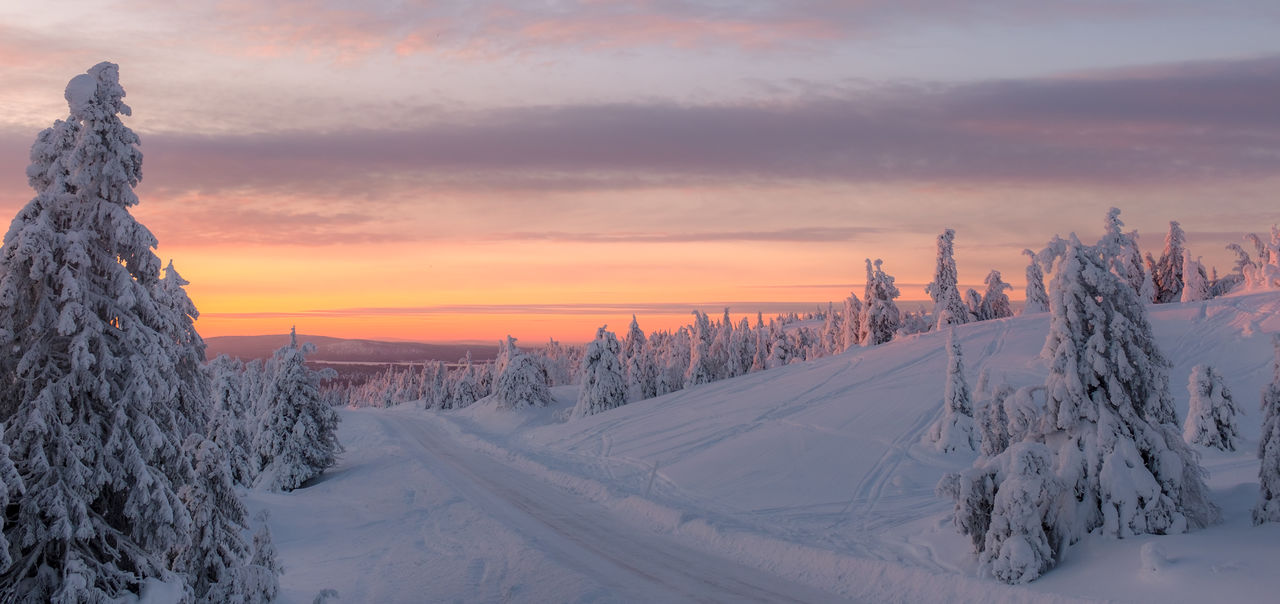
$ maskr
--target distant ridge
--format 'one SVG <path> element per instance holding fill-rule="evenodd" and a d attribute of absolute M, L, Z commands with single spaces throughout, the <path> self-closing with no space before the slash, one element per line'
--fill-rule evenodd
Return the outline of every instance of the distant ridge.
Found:
<path fill-rule="evenodd" d="M 362 363 L 389 363 L 420 362 L 430 360 L 453 362 L 463 358 L 469 350 L 475 361 L 493 360 L 497 352 L 496 343 L 489 344 L 469 343 L 432 344 L 414 342 L 393 342 L 358 339 L 348 339 L 298 334 L 299 341 L 313 343 L 318 349 L 307 358 L 312 362 Z M 206 356 L 211 359 L 221 354 L 240 358 L 244 360 L 269 358 L 274 351 L 288 343 L 289 334 L 280 335 L 224 336 L 206 338 L 207 349 Z"/>

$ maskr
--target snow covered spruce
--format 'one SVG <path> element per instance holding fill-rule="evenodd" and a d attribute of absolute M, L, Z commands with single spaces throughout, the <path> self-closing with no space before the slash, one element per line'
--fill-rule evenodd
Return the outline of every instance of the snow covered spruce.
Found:
<path fill-rule="evenodd" d="M 32 147 L 27 179 L 37 194 L 13 219 L 0 252 L 0 381 L 0 502 L 6 510 L 0 542 L 0 600 L 7 602 L 129 601 L 150 589 L 172 593 L 185 600 L 261 602 L 274 595 L 277 572 L 255 568 L 237 532 L 245 526 L 224 457 L 206 437 L 211 387 L 203 369 L 204 345 L 193 325 L 197 312 L 184 290 L 185 282 L 170 265 L 162 279 L 155 238 L 128 211 L 139 202 L 133 190 L 141 178 L 139 139 L 119 118 L 130 114 L 116 64 L 103 62 L 71 80 L 65 91 L 70 116 L 40 133 Z"/>
<path fill-rule="evenodd" d="M 1280 334 L 1273 334 L 1273 346 L 1275 350 L 1272 381 L 1263 389 L 1261 400 L 1263 419 L 1258 449 L 1258 456 L 1261 461 L 1259 473 L 1260 489 L 1259 500 L 1252 512 L 1252 517 L 1254 525 L 1269 522 L 1280 522 Z"/>
<path fill-rule="evenodd" d="M 970 537 L 984 571 L 1008 584 L 1034 580 L 1060 560 L 1062 547 L 1091 533 L 1124 538 L 1139 534 L 1170 534 L 1205 526 L 1219 519 L 1219 512 L 1209 499 L 1197 456 L 1181 439 L 1168 385 L 1167 362 L 1154 345 L 1143 302 L 1135 288 L 1110 270 L 1105 246 L 1086 246 L 1073 236 L 1062 246 L 1050 292 L 1051 324 L 1042 355 L 1051 365 L 1045 384 L 1047 400 L 1038 430 L 1030 431 L 994 457 L 981 457 L 969 471 L 944 476 L 937 490 L 955 501 L 955 525 Z"/>
<path fill-rule="evenodd" d="M 271 361 L 272 375 L 262 395 L 262 412 L 255 445 L 258 471 L 255 486 L 273 491 L 289 491 L 299 487 L 336 463 L 336 455 L 342 450 L 335 436 L 339 420 L 335 411 L 321 399 L 319 392 L 319 374 L 305 366 L 305 356 L 315 348 L 309 343 L 298 346 L 295 330 L 291 329 L 289 344 L 276 351 Z"/>
<path fill-rule="evenodd" d="M 1190 394 L 1188 415 L 1185 421 L 1183 435 L 1187 443 L 1194 444 L 1226 451 L 1235 451 L 1240 441 L 1240 435 L 1236 417 L 1241 411 L 1234 401 L 1220 373 L 1208 365 L 1197 365 L 1191 371 L 1188 388 Z"/>
<path fill-rule="evenodd" d="M 940 452 L 947 453 L 958 451 L 965 452 L 974 452 L 978 446 L 978 435 L 974 425 L 972 398 L 965 378 L 960 345 L 955 336 L 955 328 L 949 328 L 947 336 L 948 364 L 946 385 L 944 389 L 943 414 L 931 428 L 928 437 Z"/>

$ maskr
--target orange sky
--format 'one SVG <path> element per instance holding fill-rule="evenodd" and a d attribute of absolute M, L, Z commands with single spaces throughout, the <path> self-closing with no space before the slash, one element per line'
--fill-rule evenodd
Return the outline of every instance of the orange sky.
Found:
<path fill-rule="evenodd" d="M 157 253 L 188 278 L 204 336 L 285 332 L 411 340 L 587 340 L 601 323 L 624 331 L 634 311 L 647 331 L 687 323 L 693 307 L 716 315 L 728 303 L 735 317 L 812 309 L 861 290 L 865 258 L 883 258 L 907 300 L 920 300 L 932 275 L 936 234 L 954 227 L 961 284 L 978 289 L 989 270 L 999 269 L 1021 299 L 1026 248 L 1040 248 L 1055 233 L 1097 237 L 1107 208 L 1116 205 L 1146 251 L 1159 253 L 1169 220 L 1181 220 L 1192 252 L 1225 273 L 1233 265 L 1224 245 L 1278 221 L 1274 192 L 1280 189 L 1280 14 L 1249 0 L 1181 4 L 1136 0 L 1121 12 L 1097 3 L 762 2 L 747 10 L 725 3 L 511 2 L 373 0 L 341 7 L 315 0 L 186 2 L 63 0 L 0 5 L 0 213 L 12 216 L 31 196 L 23 173 L 35 134 L 67 113 L 62 91 L 70 78 L 105 58 L 118 63 L 145 158 L 136 216 L 161 240 Z"/>

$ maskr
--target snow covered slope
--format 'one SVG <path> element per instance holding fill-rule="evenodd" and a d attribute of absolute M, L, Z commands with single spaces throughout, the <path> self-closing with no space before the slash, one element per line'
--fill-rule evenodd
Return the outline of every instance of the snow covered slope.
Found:
<path fill-rule="evenodd" d="M 1280 546 L 1280 526 L 1251 527 L 1247 515 L 1257 493 L 1258 391 L 1270 379 L 1271 333 L 1280 330 L 1280 294 L 1262 293 L 1151 309 L 1160 349 L 1173 361 L 1171 388 L 1183 417 L 1187 409 L 1186 381 L 1192 365 L 1216 364 L 1247 415 L 1240 420 L 1245 444 L 1237 454 L 1205 453 L 1204 462 L 1225 523 L 1187 535 L 1118 540 L 1091 537 L 1068 549 L 1060 566 L 1027 587 L 1011 588 L 977 576 L 967 542 L 949 525 L 950 504 L 933 494 L 942 473 L 970 465 L 970 455 L 941 456 L 920 440 L 941 409 L 945 361 L 944 334 L 923 334 L 887 345 L 705 385 L 568 423 L 559 420 L 575 393 L 559 389 L 557 405 L 545 410 L 500 413 L 487 400 L 461 411 L 436 415 L 409 409 L 347 413 L 350 455 L 330 480 L 293 496 L 255 496 L 255 505 L 276 508 L 277 536 L 285 565 L 300 557 L 315 565 L 317 540 L 288 541 L 280 535 L 304 532 L 313 520 L 284 524 L 292 506 L 310 510 L 349 496 L 353 507 L 369 506 L 340 485 L 389 462 L 365 450 L 405 448 L 405 434 L 375 434 L 358 426 L 385 416 L 451 436 L 450 444 L 483 452 L 539 482 L 564 486 L 579 499 L 593 501 L 639 533 L 660 535 L 679 545 L 711 552 L 847 598 L 878 601 L 1013 601 L 1085 598 L 1127 601 L 1212 601 L 1228 596 L 1237 601 L 1267 601 L 1280 590 L 1280 576 L 1269 570 Z M 1016 387 L 1041 383 L 1047 370 L 1038 357 L 1047 329 L 1047 314 L 964 325 L 957 330 L 971 386 L 983 369 Z M 478 599 L 632 599 L 620 591 L 557 588 L 536 580 L 535 564 L 574 570 L 582 585 L 601 580 L 590 572 L 531 546 L 526 592 L 502 595 L 476 590 Z M 433 511 L 425 518 L 401 518 L 393 524 L 431 527 L 423 541 L 460 540 L 475 548 L 501 531 L 468 532 L 494 518 L 475 518 L 455 523 Z M 388 471 L 383 494 L 402 489 L 419 497 L 445 492 L 416 471 Z M 363 509 L 343 541 L 361 543 L 363 533 L 389 521 L 384 513 Z M 444 590 L 444 583 L 426 582 L 423 593 L 455 596 L 488 583 Z M 327 586 L 291 572 L 282 579 L 285 585 Z M 368 568 L 394 582 L 398 571 Z M 394 557 L 406 566 L 415 553 L 407 550 Z"/>

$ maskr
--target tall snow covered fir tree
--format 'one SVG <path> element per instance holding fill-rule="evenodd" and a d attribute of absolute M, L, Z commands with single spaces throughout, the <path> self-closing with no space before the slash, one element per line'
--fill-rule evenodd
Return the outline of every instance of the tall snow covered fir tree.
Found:
<path fill-rule="evenodd" d="M 1263 417 L 1258 448 L 1258 456 L 1260 460 L 1259 480 L 1260 486 L 1259 500 L 1252 512 L 1252 518 L 1255 525 L 1267 522 L 1280 522 L 1280 334 L 1273 334 L 1272 339 L 1274 351 L 1273 370 L 1273 380 L 1262 390 L 1261 403 Z"/>
<path fill-rule="evenodd" d="M 1136 232 L 1125 233 L 1121 228 L 1125 225 L 1119 218 L 1121 211 L 1117 208 L 1113 207 L 1108 210 L 1104 224 L 1104 233 L 1098 244 L 1110 271 L 1136 291 L 1143 302 L 1152 302 L 1154 295 L 1153 285 L 1149 271 L 1145 270 Z"/>
<path fill-rule="evenodd" d="M 1155 346 L 1145 307 L 1134 288 L 1111 273 L 1096 247 L 1083 245 L 1073 236 L 1056 272 L 1052 287 L 1050 332 L 1042 354 L 1050 363 L 1047 387 L 1047 426 L 1061 433 L 1059 451 L 1061 477 L 1076 495 L 1069 516 L 1074 522 L 1074 538 L 1095 529 L 1112 536 L 1179 533 L 1215 522 L 1219 512 L 1208 499 L 1203 471 L 1194 452 L 1182 440 L 1168 384 L 1168 362 Z"/>
<path fill-rule="evenodd" d="M 978 446 L 978 435 L 974 420 L 971 394 L 964 375 L 961 347 L 955 335 L 955 328 L 948 329 L 946 344 L 948 353 L 947 373 L 943 401 L 943 414 L 931 428 L 928 436 L 939 452 L 948 453 L 956 451 L 965 452 L 975 451 Z"/>
<path fill-rule="evenodd" d="M 179 283 L 161 284 L 155 237 L 128 212 L 138 201 L 133 189 L 142 176 L 139 139 L 118 117 L 130 114 L 116 64 L 103 62 L 71 80 L 65 92 L 71 115 L 40 134 L 32 149 L 28 178 L 37 194 L 14 218 L 0 251 L 0 367 L 0 418 L 7 426 L 4 437 L 22 484 L 6 480 L 7 488 L 25 488 L 23 496 L 11 501 L 4 526 L 10 563 L 0 576 L 0 593 L 5 601 L 95 601 L 131 597 L 149 580 L 173 580 L 166 554 L 186 547 L 191 520 L 176 491 L 187 467 L 181 440 L 192 424 L 182 411 L 196 401 L 181 401 L 190 369 L 176 353 L 180 319 L 171 313 Z"/>
<path fill-rule="evenodd" d="M 305 366 L 305 355 L 315 348 L 309 343 L 298 346 L 295 329 L 291 329 L 290 343 L 276 351 L 271 361 L 272 375 L 262 395 L 263 409 L 255 443 L 259 471 L 254 486 L 274 491 L 291 491 L 335 464 L 341 448 L 336 435 L 339 419 L 335 411 L 322 400 L 319 391 L 319 374 Z"/>
<path fill-rule="evenodd" d="M 618 358 L 620 347 L 615 335 L 603 326 L 598 329 L 596 338 L 588 344 L 582 367 L 582 382 L 578 400 L 572 414 L 575 419 L 609 410 L 625 403 L 626 394 L 621 363 Z"/>
<path fill-rule="evenodd" d="M 949 325 L 957 325 L 969 322 L 970 314 L 959 291 L 957 269 L 954 259 L 954 244 L 955 230 L 947 228 L 937 237 L 937 256 L 934 280 L 925 287 L 934 304 L 933 314 L 936 324 L 936 328 L 941 329 Z"/>

